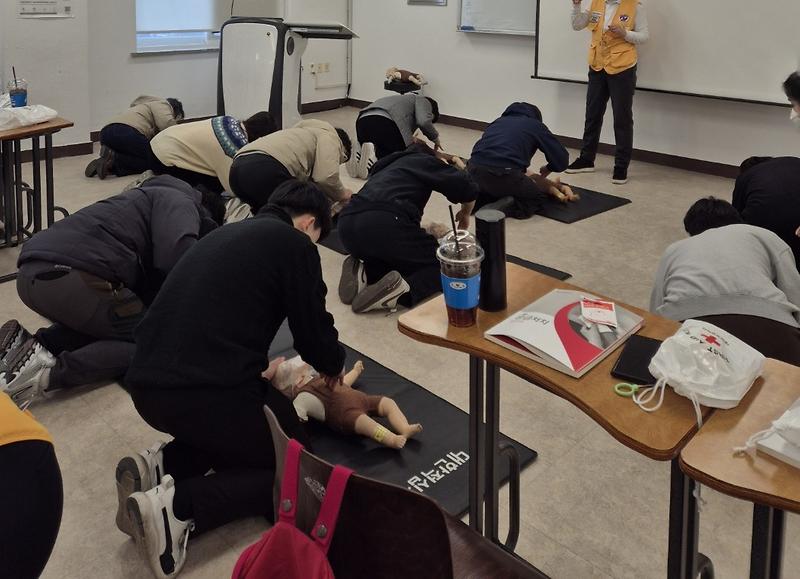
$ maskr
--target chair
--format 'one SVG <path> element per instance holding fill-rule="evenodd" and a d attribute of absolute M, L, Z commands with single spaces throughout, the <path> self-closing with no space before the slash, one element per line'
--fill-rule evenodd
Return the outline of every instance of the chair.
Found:
<path fill-rule="evenodd" d="M 373 577 L 382 579 L 401 578 L 487 578 L 500 579 L 547 578 L 544 574 L 511 553 L 492 543 L 444 511 L 431 499 L 400 487 L 354 474 L 350 479 L 343 501 L 335 535 L 327 556 L 338 579 Z M 297 526 L 308 534 L 318 514 L 324 488 L 333 466 L 304 450 L 300 463 L 300 485 L 297 510 Z M 273 440 L 277 465 L 283 465 L 288 438 L 270 409 L 265 406 L 265 412 Z M 280 469 L 276 474 L 273 492 L 277 512 L 282 476 Z"/>

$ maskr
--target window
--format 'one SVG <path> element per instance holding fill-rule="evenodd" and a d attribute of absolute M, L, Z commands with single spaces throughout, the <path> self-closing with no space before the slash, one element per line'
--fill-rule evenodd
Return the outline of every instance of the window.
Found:
<path fill-rule="evenodd" d="M 225 8 L 227 0 L 136 0 L 136 32 L 137 40 L 136 47 L 137 53 L 144 53 L 174 51 L 211 50 L 219 48 L 219 27 L 227 15 Z"/>

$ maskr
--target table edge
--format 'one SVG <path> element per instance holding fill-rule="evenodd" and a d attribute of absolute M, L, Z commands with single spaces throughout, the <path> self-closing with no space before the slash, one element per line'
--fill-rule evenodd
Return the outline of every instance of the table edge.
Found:
<path fill-rule="evenodd" d="M 614 438 L 625 446 L 651 459 L 659 461 L 670 461 L 678 457 L 681 451 L 696 433 L 698 428 L 689 431 L 674 448 L 661 450 L 643 446 L 616 429 L 581 401 L 554 385 L 549 383 L 544 379 L 534 385 L 543 389 L 567 401 L 588 416 Z M 426 334 L 418 332 L 402 324 L 398 318 L 397 327 L 401 333 L 419 342 L 465 353 L 491 363 L 533 384 L 529 379 L 522 376 L 501 359 L 482 351 L 451 342 L 446 342 Z"/>
<path fill-rule="evenodd" d="M 800 504 L 793 501 L 788 501 L 778 496 L 762 492 L 725 482 L 710 475 L 687 463 L 681 454 L 679 460 L 679 464 L 681 469 L 685 474 L 698 483 L 707 486 L 712 489 L 723 494 L 739 499 L 765 506 L 792 512 L 800 513 Z"/>

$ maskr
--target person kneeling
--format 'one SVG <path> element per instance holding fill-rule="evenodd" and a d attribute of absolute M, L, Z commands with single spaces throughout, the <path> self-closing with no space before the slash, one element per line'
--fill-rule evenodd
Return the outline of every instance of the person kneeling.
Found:
<path fill-rule="evenodd" d="M 368 181 L 340 214 L 338 228 L 343 245 L 351 255 L 344 262 L 339 288 L 341 302 L 351 304 L 353 312 L 360 313 L 381 309 L 395 310 L 398 305 L 411 307 L 441 290 L 440 266 L 436 257 L 437 239 L 421 227 L 422 214 L 434 190 L 440 192 L 452 203 L 462 204 L 457 217 L 461 229 L 468 227 L 474 202 L 478 195 L 478 188 L 464 169 L 461 159 L 436 153 L 425 145 L 414 143 L 405 150 L 389 155 L 376 163 Z"/>
<path fill-rule="evenodd" d="M 763 228 L 742 224 L 740 215 L 730 203 L 710 197 L 697 201 L 687 213 L 683 222 L 689 238 L 674 243 L 667 248 L 658 267 L 650 303 L 650 311 L 671 319 L 682 321 L 691 318 L 709 322 L 733 334 L 766 356 L 800 366 L 800 278 L 791 248 L 775 234 Z"/>
<path fill-rule="evenodd" d="M 222 223 L 224 205 L 217 195 L 199 192 L 176 178 L 163 176 L 149 179 L 144 185 L 86 207 L 36 234 L 24 244 L 18 262 L 17 290 L 20 298 L 29 308 L 53 322 L 51 326 L 41 329 L 33 336 L 16 320 L 10 320 L 0 328 L 0 391 L 6 391 L 18 405 L 25 406 L 44 391 L 118 379 L 124 376 L 134 352 L 133 332 L 166 277 L 178 261 L 199 239 Z"/>

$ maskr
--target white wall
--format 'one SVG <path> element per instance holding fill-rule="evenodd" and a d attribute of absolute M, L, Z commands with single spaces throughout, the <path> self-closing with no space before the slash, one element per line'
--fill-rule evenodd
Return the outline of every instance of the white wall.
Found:
<path fill-rule="evenodd" d="M 303 70 L 301 80 L 302 102 L 307 103 L 344 98 L 347 91 L 347 41 L 339 40 L 311 39 L 303 58 Z M 338 22 L 346 25 L 348 20 L 348 0 L 288 0 L 286 7 L 286 20 L 298 22 Z M 330 72 L 312 75 L 310 69 L 310 63 L 330 63 Z"/>
<path fill-rule="evenodd" d="M 396 66 L 422 72 L 430 82 L 425 93 L 439 100 L 442 114 L 487 121 L 495 119 L 511 101 L 525 100 L 539 105 L 549 126 L 554 133 L 575 137 L 582 136 L 586 86 L 530 79 L 533 69 L 534 43 L 532 38 L 461 33 L 456 30 L 460 1 L 450 0 L 446 7 L 408 5 L 404 0 L 353 0 L 353 26 L 361 37 L 353 42 L 353 76 L 352 99 L 371 100 L 387 94 L 382 87 L 385 68 Z M 800 134 L 790 125 L 788 109 L 662 94 L 639 92 L 635 101 L 636 148 L 699 159 L 738 165 L 748 155 L 800 154 Z M 603 142 L 613 142 L 612 118 L 609 109 L 603 134 Z M 587 38 L 574 33 L 577 41 L 589 43 Z M 566 22 L 564 34 L 574 34 Z"/>
<path fill-rule="evenodd" d="M 17 1 L 4 0 L 0 6 L 0 40 L 1 63 L 10 70 L 4 70 L 3 78 L 7 79 L 11 76 L 10 67 L 15 65 L 18 75 L 29 81 L 29 101 L 33 104 L 45 104 L 57 110 L 61 116 L 74 121 L 75 127 L 56 134 L 53 141 L 57 144 L 87 142 L 90 128 L 88 49 L 88 0 L 72 0 L 72 8 L 76 18 L 62 19 L 20 19 L 16 18 Z"/>
<path fill-rule="evenodd" d="M 218 52 L 197 53 L 155 54 L 131 56 L 135 49 L 135 0 L 91 0 L 92 6 L 89 22 L 89 61 L 91 96 L 91 130 L 98 130 L 113 116 L 127 107 L 133 99 L 142 94 L 177 98 L 182 101 L 187 118 L 214 115 L 217 110 L 217 72 Z"/>

